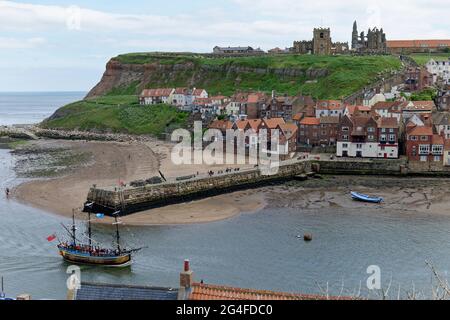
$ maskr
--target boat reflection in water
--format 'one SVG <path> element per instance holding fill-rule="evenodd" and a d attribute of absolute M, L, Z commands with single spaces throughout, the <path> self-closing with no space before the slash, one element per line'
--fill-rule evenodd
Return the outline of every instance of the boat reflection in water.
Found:
<path fill-rule="evenodd" d="M 92 211 L 88 209 L 88 243 L 83 243 L 77 239 L 75 221 L 75 209 L 72 216 L 72 227 L 70 229 L 63 225 L 65 229 L 70 236 L 71 240 L 68 243 L 67 241 L 59 242 L 58 246 L 59 252 L 65 261 L 75 264 L 92 265 L 108 267 L 126 267 L 132 265 L 132 255 L 142 249 L 129 249 L 123 248 L 120 244 L 120 236 L 119 223 L 120 211 L 115 212 L 114 215 L 116 231 L 116 248 L 107 248 L 97 245 L 93 245 L 92 235 L 91 220 Z M 91 205 L 86 207 L 93 207 Z"/>

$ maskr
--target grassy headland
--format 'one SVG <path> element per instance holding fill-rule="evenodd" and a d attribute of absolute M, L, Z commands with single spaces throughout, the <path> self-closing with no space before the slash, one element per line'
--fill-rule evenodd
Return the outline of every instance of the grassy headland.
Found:
<path fill-rule="evenodd" d="M 140 106 L 138 102 L 138 97 L 134 95 L 122 95 L 116 96 L 108 95 L 103 97 L 75 102 L 61 108 L 50 118 L 44 121 L 40 126 L 44 128 L 70 130 L 74 130 L 121 133 L 158 135 L 165 132 L 166 128 L 172 127 L 176 128 L 185 126 L 189 115 L 187 113 L 178 111 L 175 107 L 166 105 Z"/>
<path fill-rule="evenodd" d="M 189 65 L 189 68 L 178 70 L 175 75 L 155 73 L 144 86 L 148 88 L 190 86 L 202 87 L 206 89 L 213 95 L 218 94 L 231 95 L 237 90 L 256 90 L 268 92 L 275 90 L 279 92 L 294 95 L 301 93 L 322 99 L 339 99 L 363 88 L 383 76 L 402 67 L 399 59 L 393 56 L 333 56 L 289 55 L 247 57 L 213 58 L 194 54 L 188 55 L 166 55 L 151 53 L 134 53 L 121 55 L 113 59 L 123 64 L 137 65 L 142 64 L 156 64 L 166 66 Z M 113 89 L 118 91 L 133 92 L 138 93 L 137 82 L 130 86 Z M 300 75 L 291 75 L 290 71 L 302 71 Z M 236 70 L 244 70 L 237 73 Z"/>
<path fill-rule="evenodd" d="M 203 87 L 212 95 L 220 94 L 231 96 L 238 90 L 254 90 L 268 92 L 275 90 L 280 94 L 296 95 L 301 93 L 319 99 L 339 99 L 360 90 L 380 78 L 400 69 L 402 65 L 398 58 L 393 56 L 334 56 L 288 55 L 248 57 L 212 57 L 195 54 L 174 54 L 137 53 L 121 55 L 111 60 L 123 65 L 110 71 L 108 80 L 100 82 L 97 97 L 73 103 L 61 108 L 49 119 L 42 123 L 42 128 L 71 130 L 76 129 L 87 131 L 159 135 L 168 129 L 186 126 L 189 115 L 168 105 L 148 106 L 140 106 L 137 97 L 142 88 L 175 87 Z M 155 66 L 149 68 L 150 63 Z"/>
<path fill-rule="evenodd" d="M 434 53 L 430 54 L 424 53 L 422 54 L 418 53 L 416 54 L 412 54 L 411 56 L 419 65 L 424 66 L 430 59 L 434 59 L 436 61 L 447 61 L 450 57 L 450 53 Z"/>

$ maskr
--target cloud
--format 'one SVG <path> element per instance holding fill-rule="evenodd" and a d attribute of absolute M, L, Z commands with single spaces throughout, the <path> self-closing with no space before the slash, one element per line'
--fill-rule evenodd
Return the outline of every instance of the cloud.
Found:
<path fill-rule="evenodd" d="M 37 47 L 46 43 L 46 39 L 38 37 L 25 39 L 0 37 L 0 49 L 28 49 Z"/>

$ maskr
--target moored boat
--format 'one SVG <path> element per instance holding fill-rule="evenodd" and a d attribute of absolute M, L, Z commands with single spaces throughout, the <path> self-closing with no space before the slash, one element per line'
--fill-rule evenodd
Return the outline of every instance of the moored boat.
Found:
<path fill-rule="evenodd" d="M 126 267 L 131 265 L 132 261 L 132 254 L 142 249 L 127 249 L 122 247 L 120 243 L 120 235 L 119 226 L 120 222 L 118 219 L 120 212 L 114 213 L 116 230 L 116 248 L 104 248 L 100 246 L 93 245 L 92 240 L 91 213 L 89 210 L 88 215 L 88 238 L 89 242 L 86 245 L 77 239 L 75 221 L 75 214 L 73 211 L 72 223 L 72 227 L 70 230 L 63 225 L 63 226 L 71 237 L 71 241 L 59 242 L 58 247 L 57 245 L 60 254 L 65 261 L 74 264 L 91 265 L 109 267 Z"/>
<path fill-rule="evenodd" d="M 363 194 L 356 192 L 351 192 L 351 195 L 354 200 L 366 202 L 373 203 L 380 203 L 384 201 L 383 198 L 379 197 L 375 197 Z"/>

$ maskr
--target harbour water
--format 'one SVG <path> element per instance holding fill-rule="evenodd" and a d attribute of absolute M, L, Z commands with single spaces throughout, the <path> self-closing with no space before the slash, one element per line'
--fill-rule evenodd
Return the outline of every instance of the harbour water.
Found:
<path fill-rule="evenodd" d="M 345 294 L 350 294 L 361 285 L 366 295 L 367 267 L 374 265 L 381 267 L 383 287 L 392 280 L 391 297 L 396 296 L 400 284 L 404 297 L 405 291 L 414 287 L 429 296 L 431 289 L 431 272 L 424 262 L 429 260 L 445 277 L 450 267 L 450 216 L 405 212 L 398 210 L 386 212 L 364 208 L 346 209 L 337 207 L 324 209 L 307 209 L 284 208 L 282 204 L 275 207 L 271 206 L 257 213 L 240 215 L 229 220 L 209 224 L 176 226 L 138 227 L 123 226 L 123 239 L 131 246 L 147 246 L 136 257 L 135 263 L 127 270 L 82 267 L 82 281 L 105 283 L 118 283 L 176 287 L 184 259 L 189 258 L 197 280 L 203 280 L 207 283 L 290 292 L 321 293 L 318 285 L 325 289 L 328 282 L 331 294 L 339 294 L 343 285 Z M 27 206 L 6 198 L 3 191 L 0 196 L 0 275 L 4 276 L 6 293 L 12 296 L 22 293 L 30 293 L 35 299 L 64 299 L 66 294 L 67 265 L 59 257 L 54 243 L 47 242 L 46 237 L 56 232 L 63 236 L 61 223 L 70 224 L 68 220 Z M 22 181 L 14 173 L 14 159 L 8 150 L 0 150 L 0 190 L 16 185 Z M 96 226 L 94 230 L 98 240 L 106 244 L 113 243 L 113 226 Z M 314 240 L 308 244 L 296 236 L 307 232 L 314 234 Z M 5 114 L 4 107 L 0 106 L 0 113 Z"/>

